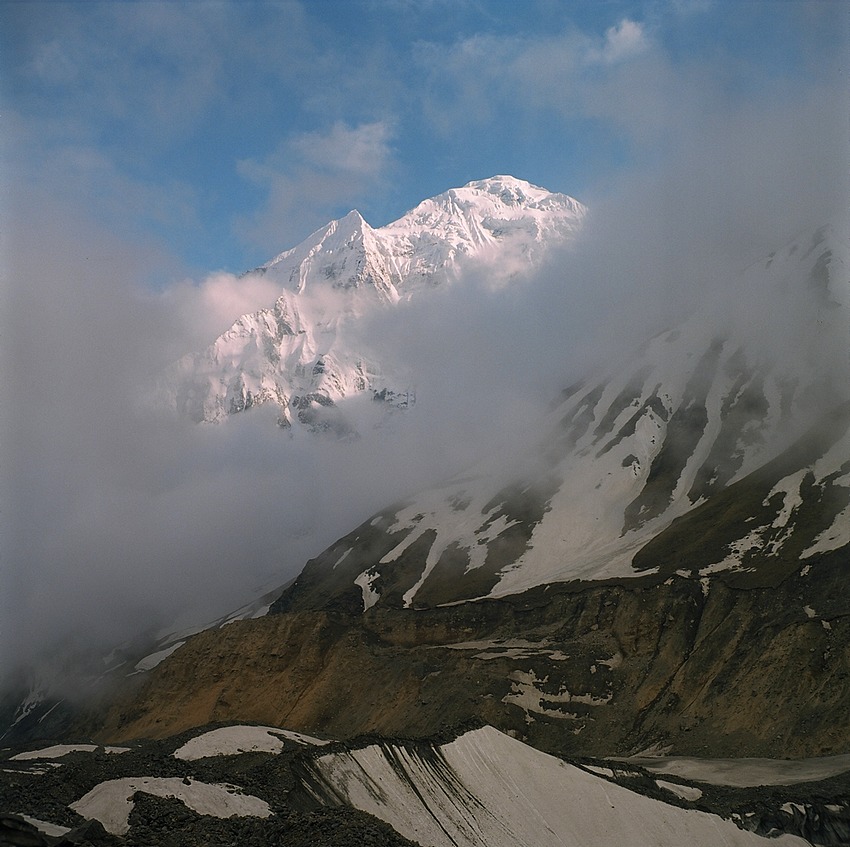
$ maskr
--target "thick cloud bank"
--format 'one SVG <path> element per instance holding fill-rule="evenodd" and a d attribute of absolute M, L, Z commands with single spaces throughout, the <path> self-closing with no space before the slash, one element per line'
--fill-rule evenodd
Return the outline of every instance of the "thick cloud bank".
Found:
<path fill-rule="evenodd" d="M 840 87 L 816 84 L 804 89 L 762 92 L 757 104 L 737 98 L 692 102 L 652 157 L 597 197 L 581 197 L 591 208 L 589 225 L 577 245 L 550 260 L 534 277 L 493 288 L 484 274 L 470 277 L 373 320 L 363 331 L 368 344 L 415 375 L 416 409 L 371 429 L 354 444 L 286 435 L 262 408 L 217 427 L 198 427 L 156 415 L 140 402 L 150 378 L 174 358 L 211 340 L 240 314 L 272 302 L 275 294 L 258 281 L 217 274 L 199 284 L 180 282 L 155 295 L 140 285 L 150 271 L 150 255 L 87 223 L 75 210 L 35 196 L 18 202 L 8 228 L 5 272 L 10 281 L 3 306 L 2 511 L 2 671 L 68 645 L 103 649 L 188 613 L 199 621 L 237 607 L 264 586 L 294 577 L 306 559 L 382 506 L 456 471 L 499 442 L 533 435 L 542 411 L 559 390 L 582 373 L 698 307 L 722 320 L 748 320 L 753 337 L 793 352 L 812 339 L 800 336 L 797 309 L 749 299 L 737 286 L 743 268 L 802 232 L 831 221 L 840 237 L 846 239 L 848 113 Z M 820 362 L 841 383 L 848 360 L 840 345 Z"/>

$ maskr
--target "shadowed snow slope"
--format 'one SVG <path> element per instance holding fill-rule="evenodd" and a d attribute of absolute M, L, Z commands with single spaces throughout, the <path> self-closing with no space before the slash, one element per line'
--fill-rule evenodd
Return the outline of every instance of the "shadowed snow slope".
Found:
<path fill-rule="evenodd" d="M 773 785 L 790 785 L 819 780 L 850 771 L 850 754 L 820 757 L 797 760 L 781 760 L 757 758 L 723 759 L 676 757 L 648 757 L 636 756 L 628 760 L 654 772 L 674 775 L 697 781 L 711 784 L 743 787 Z"/>
<path fill-rule="evenodd" d="M 337 799 L 385 820 L 406 837 L 433 847 L 616 847 L 679 847 L 683 844 L 730 847 L 764 845 L 766 840 L 712 814 L 671 806 L 633 792 L 527 746 L 487 726 L 422 755 L 402 747 L 378 745 L 318 758 L 315 763 L 315 794 Z M 809 842 L 787 834 L 771 842 L 780 845 L 803 845 Z"/>

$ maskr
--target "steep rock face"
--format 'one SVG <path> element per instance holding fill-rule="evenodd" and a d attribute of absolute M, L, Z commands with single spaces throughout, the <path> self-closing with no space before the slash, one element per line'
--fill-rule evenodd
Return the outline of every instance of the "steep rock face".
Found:
<path fill-rule="evenodd" d="M 849 561 L 847 547 L 790 574 L 772 570 L 766 562 L 757 580 L 726 573 L 698 581 L 678 576 L 555 585 L 513 597 L 424 610 L 375 607 L 357 617 L 340 612 L 293 612 L 244 622 L 197 635 L 80 729 L 111 741 L 168 735 L 213 721 L 248 720 L 343 738 L 370 732 L 427 737 L 474 718 L 524 738 L 535 747 L 564 754 L 625 755 L 656 745 L 681 753 L 708 755 L 807 756 L 846 752 L 850 723 L 850 614 L 843 588 Z"/>
<path fill-rule="evenodd" d="M 251 272 L 278 283 L 281 293 L 273 306 L 241 317 L 206 350 L 185 356 L 161 378 L 158 401 L 195 422 L 221 422 L 231 415 L 269 402 L 279 410 L 279 425 L 333 431 L 344 436 L 352 426 L 335 407 L 339 400 L 363 395 L 403 409 L 413 403 L 410 375 L 398 372 L 395 362 L 382 361 L 349 331 L 364 317 L 457 279 L 462 271 L 479 267 L 497 282 L 529 269 L 549 248 L 571 238 L 579 229 L 586 211 L 578 201 L 508 176 L 498 176 L 454 189 L 424 202 L 393 223 L 375 230 L 355 211 L 310 235 L 305 241 Z"/>

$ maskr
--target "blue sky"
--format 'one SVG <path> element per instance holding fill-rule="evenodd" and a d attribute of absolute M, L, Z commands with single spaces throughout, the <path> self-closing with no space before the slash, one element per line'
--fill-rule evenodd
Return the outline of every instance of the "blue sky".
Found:
<path fill-rule="evenodd" d="M 81 219 L 143 252 L 151 285 L 220 269 L 238 273 L 295 244 L 320 225 L 356 207 L 376 227 L 396 218 L 425 197 L 494 173 L 508 173 L 592 203 L 604 197 L 633 172 L 663 161 L 669 147 L 686 148 L 688 135 L 709 136 L 730 116 L 745 114 L 808 98 L 807 88 L 838 92 L 847 86 L 848 6 L 840 1 L 613 0 L 321 0 L 255 3 L 197 2 L 5 2 L 2 7 L 2 112 L 8 212 L 36 200 L 78 224 Z"/>

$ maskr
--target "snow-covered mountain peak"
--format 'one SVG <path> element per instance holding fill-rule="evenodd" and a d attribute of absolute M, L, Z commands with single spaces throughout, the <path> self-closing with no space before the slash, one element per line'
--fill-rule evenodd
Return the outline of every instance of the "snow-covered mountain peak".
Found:
<path fill-rule="evenodd" d="M 376 253 L 374 231 L 355 209 L 342 218 L 331 222 L 313 233 L 298 245 L 280 254 L 253 272 L 270 276 L 280 282 L 282 289 L 301 293 L 311 285 L 329 283 L 335 288 L 349 289 L 362 287 L 371 283 L 378 289 L 388 293 L 391 284 L 384 269 L 375 265 L 374 257 Z"/>
<path fill-rule="evenodd" d="M 310 285 L 330 282 L 334 288 L 353 289 L 372 285 L 384 298 L 395 302 L 399 296 L 398 285 L 409 291 L 421 280 L 439 284 L 455 277 L 467 259 L 492 260 L 505 253 L 532 260 L 545 247 L 572 235 L 579 228 L 587 210 L 579 201 L 510 176 L 499 176 L 471 182 L 426 200 L 395 221 L 375 230 L 355 210 L 319 229 L 294 248 L 284 251 L 254 271 L 274 277 L 284 290 L 303 292 Z"/>
<path fill-rule="evenodd" d="M 510 176 L 497 176 L 488 179 L 473 181 L 460 188 L 455 188 L 424 201 L 397 221 L 384 228 L 386 233 L 408 233 L 411 237 L 420 236 L 429 230 L 433 233 L 445 232 L 450 242 L 462 247 L 463 252 L 470 252 L 469 244 L 480 245 L 524 236 L 525 248 L 548 237 L 566 236 L 574 232 L 580 225 L 586 213 L 585 207 L 578 201 L 566 195 L 555 193 Z"/>
<path fill-rule="evenodd" d="M 185 356 L 167 374 L 162 384 L 165 404 L 196 421 L 222 421 L 230 414 L 270 401 L 281 409 L 280 420 L 286 427 L 299 420 L 310 428 L 350 431 L 338 421 L 330 423 L 338 399 L 365 392 L 396 407 L 411 405 L 411 387 L 392 362 L 378 362 L 371 352 L 353 344 L 346 327 L 373 312 L 458 279 L 466 268 L 482 269 L 495 284 L 527 271 L 549 248 L 566 242 L 580 227 L 586 210 L 578 201 L 509 176 L 497 176 L 453 189 L 423 202 L 397 220 L 381 228 L 372 228 L 356 210 L 318 229 L 300 243 L 249 273 L 264 275 L 281 287 L 275 304 L 250 315 L 234 316 L 234 325 L 203 352 Z"/>
<path fill-rule="evenodd" d="M 487 179 L 471 181 L 460 189 L 454 189 L 449 193 L 462 194 L 482 194 L 495 196 L 502 203 L 507 206 L 515 206 L 519 205 L 532 206 L 551 202 L 552 198 L 568 198 L 564 195 L 554 194 L 545 189 L 509 175 L 498 175 Z"/>

